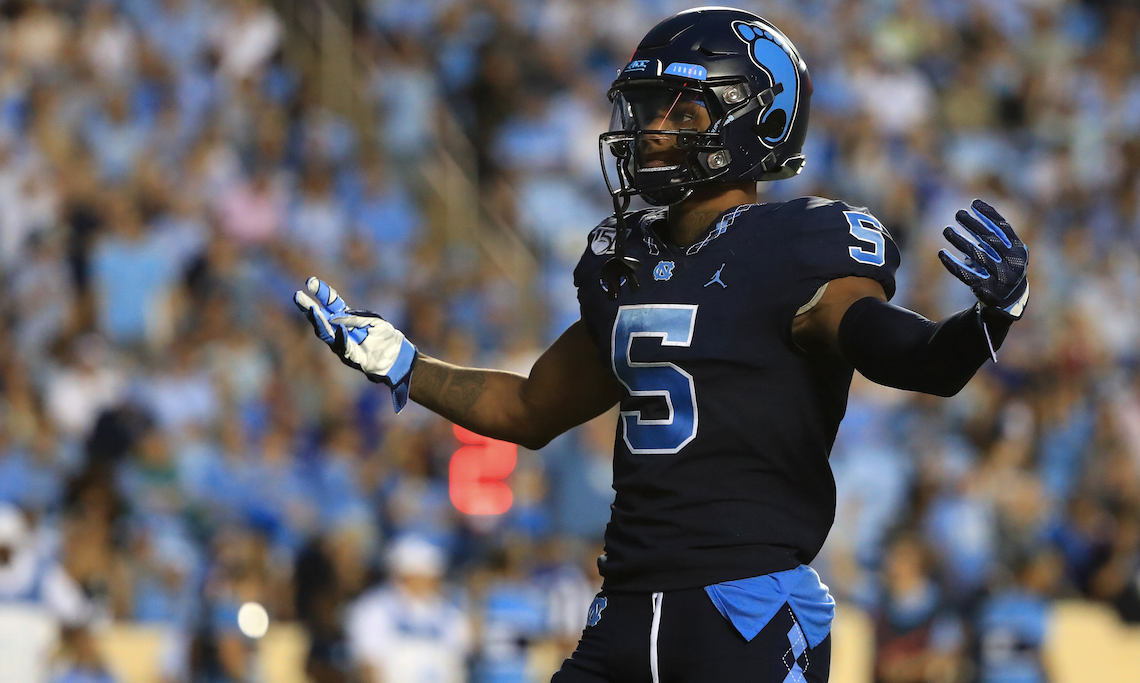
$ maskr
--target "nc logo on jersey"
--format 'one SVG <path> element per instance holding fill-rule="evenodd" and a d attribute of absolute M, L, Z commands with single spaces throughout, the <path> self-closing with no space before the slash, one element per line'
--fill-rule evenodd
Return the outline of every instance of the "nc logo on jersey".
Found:
<path fill-rule="evenodd" d="M 590 247 L 593 254 L 598 255 L 613 254 L 616 235 L 616 229 L 612 227 L 599 226 L 592 231 L 590 235 Z"/>
<path fill-rule="evenodd" d="M 796 116 L 799 100 L 801 59 L 784 36 L 769 26 L 759 23 L 734 22 L 733 27 L 737 35 L 750 46 L 751 60 L 770 77 L 774 98 L 771 104 L 760 113 L 756 129 L 761 140 L 771 149 L 784 141 L 790 132 Z"/>
<path fill-rule="evenodd" d="M 675 262 L 671 261 L 660 261 L 654 269 L 653 274 L 654 280 L 659 281 L 667 281 L 672 277 L 675 266 Z"/>
<path fill-rule="evenodd" d="M 601 619 L 602 611 L 607 607 L 607 598 L 598 596 L 594 599 L 589 608 L 587 617 L 586 626 L 591 627 L 595 626 Z"/>

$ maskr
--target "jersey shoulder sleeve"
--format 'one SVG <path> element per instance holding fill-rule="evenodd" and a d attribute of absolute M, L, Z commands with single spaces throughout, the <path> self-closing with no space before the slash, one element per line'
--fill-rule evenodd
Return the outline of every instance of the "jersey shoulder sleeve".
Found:
<path fill-rule="evenodd" d="M 792 246 L 796 280 L 817 286 L 829 281 L 848 276 L 866 277 L 880 282 L 889 300 L 896 291 L 895 274 L 900 263 L 900 252 L 889 232 L 866 208 L 851 206 L 844 202 L 814 197 L 806 197 L 785 204 L 790 229 L 794 231 Z"/>

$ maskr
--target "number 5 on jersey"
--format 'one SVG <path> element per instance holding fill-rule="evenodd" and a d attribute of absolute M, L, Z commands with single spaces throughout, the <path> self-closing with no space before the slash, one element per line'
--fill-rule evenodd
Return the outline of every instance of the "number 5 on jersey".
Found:
<path fill-rule="evenodd" d="M 886 253 L 884 233 L 885 229 L 877 219 L 869 214 L 855 211 L 845 211 L 844 214 L 850 226 L 850 234 L 860 241 L 871 246 L 870 250 L 862 246 L 849 246 L 849 253 L 852 259 L 860 263 L 879 267 L 883 266 L 886 260 Z"/>
<path fill-rule="evenodd" d="M 623 438 L 632 454 L 675 454 L 696 437 L 698 418 L 695 387 L 692 375 L 671 362 L 648 362 L 633 360 L 633 341 L 638 338 L 657 338 L 661 347 L 689 347 L 692 342 L 698 305 L 680 304 L 621 305 L 614 323 L 611 346 L 613 371 L 632 397 L 657 398 L 665 402 L 667 417 L 659 419 L 645 419 L 640 410 L 622 410 L 621 417 Z"/>

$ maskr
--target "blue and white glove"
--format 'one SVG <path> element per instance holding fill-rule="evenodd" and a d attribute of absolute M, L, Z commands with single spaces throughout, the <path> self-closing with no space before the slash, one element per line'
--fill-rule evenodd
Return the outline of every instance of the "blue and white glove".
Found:
<path fill-rule="evenodd" d="M 971 204 L 973 216 L 963 209 L 956 213 L 956 221 L 977 239 L 977 245 L 952 227 L 946 227 L 943 233 L 946 239 L 966 256 L 965 262 L 944 249 L 939 252 L 939 258 L 950 273 L 970 287 L 986 312 L 990 312 L 1007 321 L 1019 320 L 1022 316 L 1029 296 L 1029 287 L 1026 277 L 1028 257 L 1027 249 L 1006 220 L 993 207 L 977 198 Z"/>
<path fill-rule="evenodd" d="M 408 400 L 412 366 L 418 350 L 402 333 L 376 313 L 364 310 L 350 309 L 334 288 L 313 276 L 306 283 L 307 292 L 299 289 L 294 296 L 294 302 L 311 323 L 317 336 L 335 352 L 344 364 L 362 371 L 371 381 L 391 387 L 395 412 L 400 412 Z"/>

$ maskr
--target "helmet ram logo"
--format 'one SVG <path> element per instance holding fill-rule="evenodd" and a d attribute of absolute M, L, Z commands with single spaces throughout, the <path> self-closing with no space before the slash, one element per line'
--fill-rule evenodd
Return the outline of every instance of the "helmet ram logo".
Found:
<path fill-rule="evenodd" d="M 771 104 L 761 111 L 756 129 L 758 136 L 768 147 L 775 147 L 784 141 L 790 132 L 796 115 L 800 87 L 799 68 L 800 59 L 785 37 L 771 28 L 759 23 L 734 22 L 733 27 L 737 35 L 750 46 L 750 56 L 753 62 L 771 78 Z"/>

